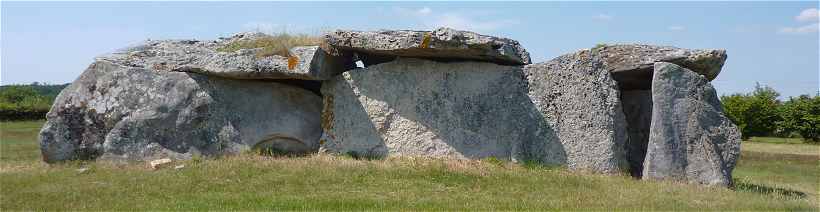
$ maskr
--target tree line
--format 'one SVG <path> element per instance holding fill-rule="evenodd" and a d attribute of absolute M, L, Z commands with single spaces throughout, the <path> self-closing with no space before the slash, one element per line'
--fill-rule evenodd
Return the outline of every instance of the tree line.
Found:
<path fill-rule="evenodd" d="M 757 83 L 753 92 L 747 93 L 739 93 L 721 96 L 721 100 L 724 110 L 727 115 L 740 129 L 744 140 L 750 137 L 761 137 L 765 136 L 784 137 L 803 137 L 806 141 L 813 142 L 820 142 L 820 93 L 813 95 L 802 95 L 795 97 L 789 97 L 787 101 L 782 101 L 777 98 L 781 95 L 771 87 L 758 85 Z"/>
<path fill-rule="evenodd" d="M 45 119 L 45 115 L 49 110 L 54 100 L 61 90 L 68 86 L 68 84 L 60 84 L 54 85 L 36 82 L 28 85 L 12 85 L 0 86 L 0 120 L 6 121 L 13 120 L 32 120 Z"/>

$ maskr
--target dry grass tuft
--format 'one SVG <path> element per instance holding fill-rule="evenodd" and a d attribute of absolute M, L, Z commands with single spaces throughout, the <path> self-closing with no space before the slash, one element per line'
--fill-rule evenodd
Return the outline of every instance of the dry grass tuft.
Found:
<path fill-rule="evenodd" d="M 318 45 L 322 43 L 322 39 L 319 37 L 302 34 L 293 35 L 285 33 L 274 35 L 266 36 L 250 40 L 241 40 L 230 43 L 223 47 L 217 49 L 217 51 L 227 52 L 231 52 L 243 49 L 249 49 L 262 48 L 256 54 L 257 57 L 261 58 L 274 55 L 280 55 L 278 56 L 288 57 L 288 52 L 290 48 L 298 46 L 307 46 Z"/>

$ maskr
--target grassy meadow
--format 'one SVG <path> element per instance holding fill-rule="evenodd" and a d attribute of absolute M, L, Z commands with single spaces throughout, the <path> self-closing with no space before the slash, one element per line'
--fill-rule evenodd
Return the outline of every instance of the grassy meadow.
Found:
<path fill-rule="evenodd" d="M 37 137 L 42 121 L 0 123 L 0 211 L 33 210 L 335 210 L 391 210 L 398 209 L 421 210 L 478 210 L 617 209 L 670 210 L 818 210 L 818 199 L 820 146 L 804 144 L 798 140 L 755 139 L 743 143 L 743 152 L 735 174 L 737 185 L 736 189 L 710 188 L 671 182 L 651 182 L 635 180 L 629 177 L 571 173 L 562 169 L 512 164 L 495 160 L 465 161 L 404 157 L 375 160 L 356 160 L 351 158 L 322 155 L 297 158 L 275 158 L 252 155 L 174 162 L 185 167 L 150 170 L 146 164 L 114 164 L 102 162 L 79 162 L 55 165 L 41 163 Z"/>

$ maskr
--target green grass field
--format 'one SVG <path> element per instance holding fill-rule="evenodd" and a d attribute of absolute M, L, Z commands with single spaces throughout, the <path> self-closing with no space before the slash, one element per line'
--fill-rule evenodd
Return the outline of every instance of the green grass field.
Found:
<path fill-rule="evenodd" d="M 47 165 L 41 162 L 36 138 L 42 121 L 32 122 L 5 122 L 0 125 L 0 211 L 21 210 L 322 210 L 381 210 L 398 209 L 421 210 L 479 210 L 616 209 L 671 210 L 817 210 L 820 173 L 818 146 L 792 142 L 745 142 L 739 165 L 735 172 L 738 186 L 735 190 L 705 187 L 669 182 L 650 182 L 634 180 L 629 177 L 571 173 L 559 168 L 529 167 L 495 161 L 461 161 L 403 157 L 372 161 L 322 155 L 299 158 L 275 158 L 247 155 L 217 159 L 202 159 L 175 163 L 186 165 L 181 169 L 168 168 L 152 171 L 144 164 L 113 164 L 100 162 Z M 82 167 L 90 168 L 84 172 L 77 171 Z"/>

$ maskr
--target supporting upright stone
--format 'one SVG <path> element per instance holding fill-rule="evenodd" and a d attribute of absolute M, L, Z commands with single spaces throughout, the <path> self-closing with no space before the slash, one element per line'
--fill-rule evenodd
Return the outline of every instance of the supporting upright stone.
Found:
<path fill-rule="evenodd" d="M 92 159 L 128 160 L 150 160 L 160 158 L 185 159 L 195 155 L 212 156 L 235 154 L 255 148 L 284 153 L 302 154 L 316 152 L 321 134 L 320 122 L 321 98 L 307 89 L 275 82 L 235 80 L 192 73 L 165 71 L 156 65 L 146 65 L 145 61 L 163 60 L 146 55 L 145 57 L 100 57 L 76 80 L 60 93 L 47 116 L 47 120 L 40 133 L 40 145 L 44 161 L 50 163 L 69 160 Z"/>
<path fill-rule="evenodd" d="M 664 179 L 684 181 L 709 185 L 726 186 L 732 185 L 732 171 L 735 166 L 739 153 L 740 145 L 740 133 L 736 126 L 724 115 L 721 104 L 713 87 L 704 76 L 690 70 L 671 63 L 659 62 L 654 64 L 654 75 L 652 83 L 652 118 L 647 153 L 644 164 L 643 179 Z"/>
<path fill-rule="evenodd" d="M 520 67 L 506 66 L 483 62 L 452 62 L 448 63 L 412 58 L 398 58 L 397 60 L 347 72 L 323 84 L 322 91 L 324 97 L 323 126 L 325 135 L 321 145 L 326 152 L 377 157 L 391 155 L 404 155 L 478 159 L 492 157 L 504 160 L 522 160 L 526 154 L 522 148 L 525 144 L 537 141 L 548 147 L 552 157 L 563 159 L 563 150 L 550 136 L 549 132 L 536 129 L 543 121 L 527 96 Z M 564 161 L 555 160 L 552 164 L 560 164 Z"/>
<path fill-rule="evenodd" d="M 578 52 L 564 55 L 547 62 L 525 66 L 524 70 L 527 78 L 529 91 L 528 96 L 538 110 L 545 121 L 539 130 L 547 131 L 554 135 L 554 141 L 546 140 L 541 142 L 558 142 L 565 153 L 564 163 L 571 169 L 608 173 L 621 173 L 627 170 L 624 152 L 624 145 L 627 140 L 626 123 L 619 97 L 620 93 L 616 82 L 604 68 L 602 60 L 594 51 L 582 50 Z M 537 145 L 532 145 L 527 148 L 537 158 L 541 158 L 547 161 L 555 160 L 552 151 L 541 153 L 542 148 Z"/>

